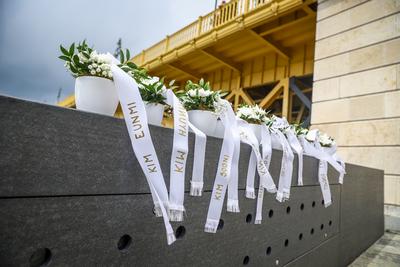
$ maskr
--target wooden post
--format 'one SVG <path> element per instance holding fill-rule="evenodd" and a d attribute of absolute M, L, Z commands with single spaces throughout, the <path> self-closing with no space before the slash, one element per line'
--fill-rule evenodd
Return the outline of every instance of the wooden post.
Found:
<path fill-rule="evenodd" d="M 201 16 L 199 16 L 197 24 L 197 32 L 196 37 L 200 36 L 201 34 L 202 27 L 202 23 L 203 17 Z"/>
<path fill-rule="evenodd" d="M 282 117 L 284 117 L 288 119 L 289 115 L 289 103 L 290 99 L 289 84 L 289 79 L 287 78 L 285 78 L 282 80 L 283 84 L 283 93 L 282 110 Z"/>

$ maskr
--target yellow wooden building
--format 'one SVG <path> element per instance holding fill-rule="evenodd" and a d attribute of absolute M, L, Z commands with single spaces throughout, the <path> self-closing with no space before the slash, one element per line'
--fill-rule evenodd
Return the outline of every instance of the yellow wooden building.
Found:
<path fill-rule="evenodd" d="M 241 103 L 252 104 L 256 103 L 278 115 L 287 117 L 291 121 L 310 121 L 310 114 L 314 50 L 315 46 L 316 6 L 315 0 L 233 0 L 227 3 L 222 4 L 215 10 L 199 18 L 195 21 L 177 32 L 167 36 L 159 42 L 143 51 L 132 59 L 136 64 L 148 70 L 150 75 L 164 77 L 168 80 L 175 80 L 178 85 L 184 86 L 187 80 L 198 81 L 201 77 L 210 82 L 213 89 L 217 90 L 230 91 L 226 98 L 233 102 L 235 109 Z M 59 104 L 63 106 L 74 107 L 74 97 L 70 96 Z"/>

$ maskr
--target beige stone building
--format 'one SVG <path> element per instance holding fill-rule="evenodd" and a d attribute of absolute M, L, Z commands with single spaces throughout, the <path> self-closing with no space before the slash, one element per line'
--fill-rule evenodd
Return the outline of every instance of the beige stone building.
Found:
<path fill-rule="evenodd" d="M 312 101 L 312 126 L 317 127 L 331 134 L 337 139 L 340 153 L 347 162 L 383 169 L 385 174 L 385 190 L 384 195 L 386 222 L 386 227 L 400 230 L 400 89 L 400 0 L 320 0 L 318 6 L 316 29 L 316 35 L 313 94 Z"/>

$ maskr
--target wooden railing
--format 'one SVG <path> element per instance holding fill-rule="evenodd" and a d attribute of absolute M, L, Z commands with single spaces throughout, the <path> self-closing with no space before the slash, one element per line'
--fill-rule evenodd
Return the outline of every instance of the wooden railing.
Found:
<path fill-rule="evenodd" d="M 220 5 L 217 9 L 204 16 L 198 18 L 199 19 L 157 43 L 134 57 L 133 61 L 140 65 L 142 65 L 192 40 L 212 30 L 225 24 L 246 13 L 262 6 L 271 4 L 274 2 L 279 2 L 279 0 L 233 0 L 228 3 Z"/>

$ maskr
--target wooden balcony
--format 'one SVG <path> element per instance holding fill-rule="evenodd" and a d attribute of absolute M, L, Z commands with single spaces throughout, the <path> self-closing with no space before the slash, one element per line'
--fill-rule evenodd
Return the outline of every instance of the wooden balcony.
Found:
<path fill-rule="evenodd" d="M 290 77 L 307 77 L 312 84 L 312 78 L 314 59 L 316 15 L 316 0 L 234 0 L 219 7 L 214 11 L 204 16 L 138 54 L 132 60 L 137 64 L 147 69 L 150 74 L 172 80 L 183 86 L 188 79 L 197 80 L 202 77 L 209 81 L 214 89 L 219 90 L 230 91 L 227 99 L 233 102 L 235 107 L 242 103 L 252 104 L 257 103 L 279 115 L 285 116 L 291 121 L 304 121 L 310 112 L 290 88 L 289 83 Z M 311 86 L 309 81 L 309 86 L 304 87 L 304 94 L 311 98 Z"/>

